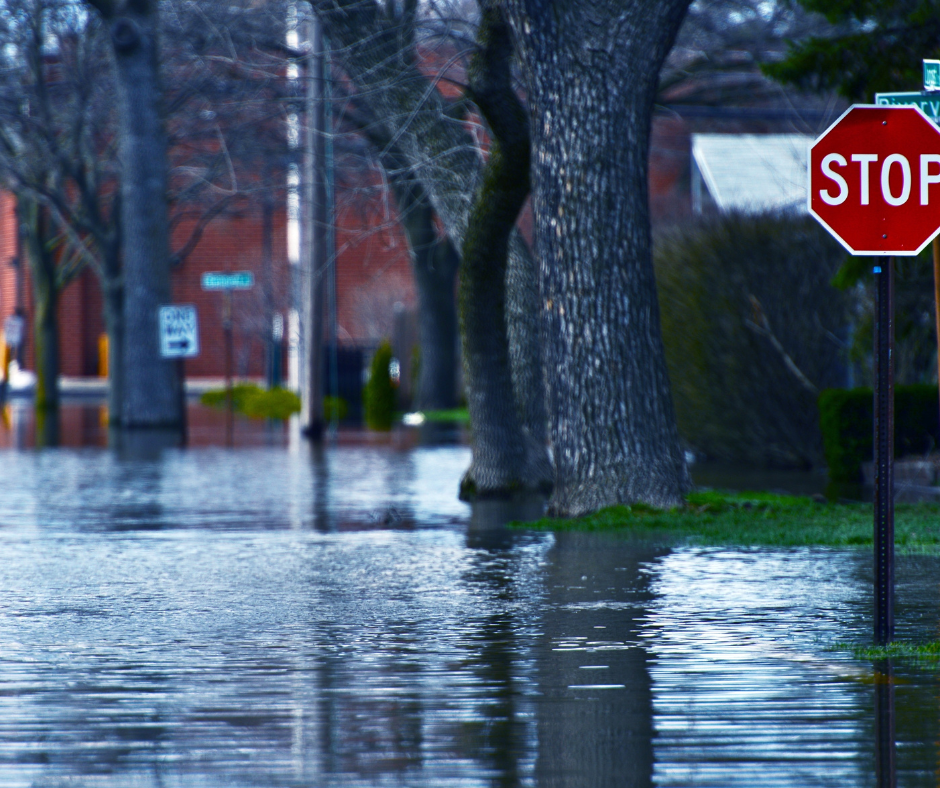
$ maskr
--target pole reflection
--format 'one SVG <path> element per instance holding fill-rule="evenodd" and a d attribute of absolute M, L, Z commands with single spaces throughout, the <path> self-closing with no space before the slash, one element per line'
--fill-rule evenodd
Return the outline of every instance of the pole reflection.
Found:
<path fill-rule="evenodd" d="M 896 726 L 895 715 L 895 682 L 893 666 L 890 659 L 874 662 L 874 683 L 875 695 L 874 704 L 875 726 L 875 763 L 877 784 L 878 788 L 897 788 Z"/>

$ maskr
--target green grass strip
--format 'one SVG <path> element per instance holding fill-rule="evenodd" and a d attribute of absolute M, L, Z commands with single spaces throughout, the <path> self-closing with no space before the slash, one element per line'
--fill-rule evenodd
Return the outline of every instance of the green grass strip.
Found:
<path fill-rule="evenodd" d="M 831 652 L 848 652 L 858 659 L 865 660 L 904 659 L 904 660 L 933 662 L 940 661 L 940 640 L 923 643 L 903 642 L 893 642 L 885 646 L 865 645 L 854 643 L 833 643 L 825 649 Z"/>
<path fill-rule="evenodd" d="M 438 423 L 450 423 L 469 424 L 469 412 L 467 408 L 452 408 L 454 409 L 432 410 L 428 410 L 422 412 L 427 422 Z"/>
<path fill-rule="evenodd" d="M 811 498 L 754 492 L 733 493 L 713 491 L 691 492 L 685 506 L 663 511 L 643 504 L 611 507 L 586 517 L 567 519 L 544 519 L 534 522 L 513 524 L 520 527 L 558 531 L 606 531 L 670 537 L 707 545 L 871 547 L 873 538 L 873 512 L 871 503 L 821 503 Z M 940 553 L 940 503 L 897 504 L 895 515 L 895 542 L 898 552 L 921 553 Z"/>

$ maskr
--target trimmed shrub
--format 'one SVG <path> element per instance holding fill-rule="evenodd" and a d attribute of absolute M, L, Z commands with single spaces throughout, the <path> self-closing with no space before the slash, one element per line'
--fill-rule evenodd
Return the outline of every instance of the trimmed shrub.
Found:
<path fill-rule="evenodd" d="M 396 392 L 392 382 L 389 368 L 393 357 L 390 343 L 386 339 L 378 348 L 373 357 L 370 369 L 370 376 L 364 390 L 364 398 L 365 420 L 368 427 L 374 430 L 389 431 L 392 425 L 396 401 Z"/>
<path fill-rule="evenodd" d="M 246 399 L 261 390 L 257 385 L 249 383 L 234 383 L 232 389 L 233 409 L 239 412 L 243 412 Z M 226 407 L 226 388 L 209 390 L 203 393 L 200 398 L 202 404 L 212 407 Z"/>
<path fill-rule="evenodd" d="M 871 388 L 823 390 L 819 398 L 819 412 L 825 455 L 831 482 L 854 484 L 861 480 L 861 464 L 873 459 L 873 392 Z M 938 388 L 926 385 L 912 385 L 895 387 L 895 457 L 901 457 L 928 453 L 940 444 L 940 407 L 938 403 Z"/>
<path fill-rule="evenodd" d="M 292 414 L 300 411 L 301 405 L 299 397 L 293 392 L 280 388 L 267 390 L 251 383 L 239 383 L 232 386 L 233 410 L 253 418 L 288 419 Z M 226 389 L 207 390 L 200 398 L 201 404 L 222 409 L 226 406 Z"/>
<path fill-rule="evenodd" d="M 294 392 L 281 388 L 274 388 L 269 390 L 259 389 L 249 394 L 245 399 L 241 409 L 244 414 L 252 418 L 261 418 L 287 420 L 293 414 L 301 411 L 301 402 L 299 396 Z"/>

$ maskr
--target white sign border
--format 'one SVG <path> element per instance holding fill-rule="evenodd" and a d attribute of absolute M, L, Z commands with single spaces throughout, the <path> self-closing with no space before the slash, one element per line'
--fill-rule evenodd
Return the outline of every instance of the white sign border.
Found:
<path fill-rule="evenodd" d="M 935 130 L 937 126 L 918 105 L 905 105 L 853 104 L 811 144 L 807 158 L 807 210 L 852 256 L 875 256 L 879 257 L 896 256 L 918 256 L 940 233 L 940 220 L 938 220 L 938 226 L 931 236 L 915 251 L 857 251 L 853 249 L 812 209 L 812 150 L 853 110 L 859 108 L 872 108 L 882 110 L 913 110 L 919 113 Z"/>
<path fill-rule="evenodd" d="M 164 304 L 159 306 L 158 317 L 158 326 L 161 358 L 167 360 L 191 358 L 197 357 L 200 353 L 198 311 L 196 304 Z M 169 350 L 164 343 L 164 331 L 163 310 L 170 308 L 180 308 L 191 309 L 195 317 L 195 321 L 194 325 L 192 349 L 184 353 L 178 353 L 168 354 L 164 351 Z"/>

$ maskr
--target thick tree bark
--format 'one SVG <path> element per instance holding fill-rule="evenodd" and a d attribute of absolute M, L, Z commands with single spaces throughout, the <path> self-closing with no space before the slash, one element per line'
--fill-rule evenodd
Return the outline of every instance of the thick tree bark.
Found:
<path fill-rule="evenodd" d="M 482 178 L 482 167 L 474 141 L 463 122 L 419 70 L 414 58 L 413 30 L 406 19 L 392 19 L 385 15 L 374 0 L 309 0 L 342 54 L 344 68 L 404 154 L 414 175 L 425 188 L 434 209 L 455 246 L 463 245 L 473 200 Z M 539 488 L 550 478 L 547 445 L 546 417 L 537 316 L 538 310 L 537 271 L 535 261 L 517 231 L 510 240 L 505 310 L 516 408 L 526 439 L 525 487 Z"/>
<path fill-rule="evenodd" d="M 511 86 L 512 43 L 508 27 L 494 4 L 481 2 L 481 17 L 478 35 L 479 50 L 474 55 L 469 70 L 470 94 L 489 124 L 492 135 L 489 157 L 469 220 L 462 249 L 459 302 L 464 365 L 474 451 L 472 463 L 461 484 L 461 498 L 469 499 L 503 493 L 525 486 L 526 445 L 522 425 L 515 408 L 506 315 L 506 271 L 509 241 L 514 224 L 529 192 L 529 136 L 525 111 Z"/>
<path fill-rule="evenodd" d="M 158 307 L 171 302 L 169 233 L 167 199 L 167 147 L 162 114 L 162 94 L 158 77 L 157 0 L 88 0 L 100 11 L 110 27 L 118 105 L 120 155 L 122 164 L 121 209 L 124 299 L 123 318 L 125 331 L 122 424 L 126 428 L 180 428 L 182 424 L 180 384 L 175 363 L 160 356 L 158 329 Z"/>
<path fill-rule="evenodd" d="M 533 196 L 541 291 L 541 332 L 556 480 L 550 510 L 559 515 L 577 515 L 614 504 L 641 501 L 662 507 L 679 504 L 690 483 L 678 439 L 660 332 L 659 313 L 652 265 L 647 180 L 650 124 L 659 71 L 687 7 L 689 0 L 594 0 L 575 4 L 561 0 L 506 0 L 525 74 L 533 143 Z"/>

